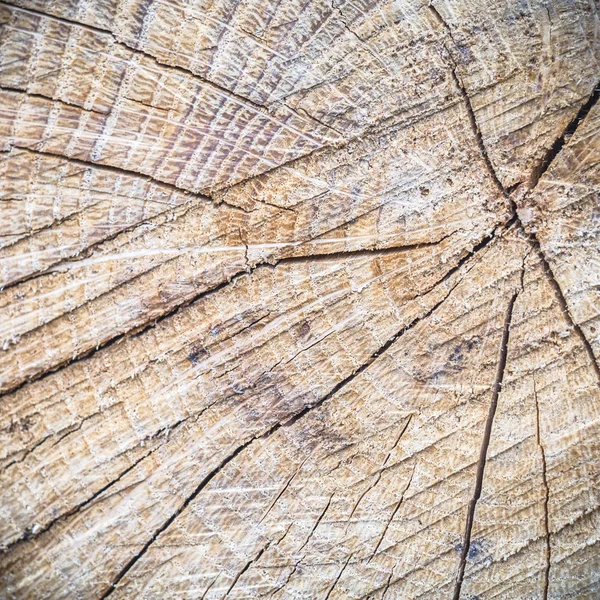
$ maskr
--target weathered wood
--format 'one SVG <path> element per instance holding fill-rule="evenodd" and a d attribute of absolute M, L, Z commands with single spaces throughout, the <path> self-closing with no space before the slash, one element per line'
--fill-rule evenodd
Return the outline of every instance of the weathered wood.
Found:
<path fill-rule="evenodd" d="M 9 0 L 0 5 L 0 598 L 95 598 L 536 599 L 597 598 L 600 594 L 600 271 L 598 267 L 600 158 L 600 16 L 596 4 L 585 0 L 482 2 L 393 1 Z"/>

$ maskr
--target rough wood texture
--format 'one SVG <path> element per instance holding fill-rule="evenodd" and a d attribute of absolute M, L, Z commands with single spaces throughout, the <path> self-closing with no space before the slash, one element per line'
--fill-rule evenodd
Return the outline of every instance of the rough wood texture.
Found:
<path fill-rule="evenodd" d="M 600 597 L 600 106 L 600 10 L 593 0 L 380 0 L 1 0 L 0 13 L 0 598 L 212 599 L 233 598 L 393 600 L 589 599 Z"/>

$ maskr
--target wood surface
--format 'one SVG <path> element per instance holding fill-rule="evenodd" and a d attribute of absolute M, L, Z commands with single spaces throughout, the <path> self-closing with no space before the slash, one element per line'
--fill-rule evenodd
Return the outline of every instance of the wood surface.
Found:
<path fill-rule="evenodd" d="M 588 0 L 0 0 L 0 599 L 75 599 L 556 600 L 600 598 L 600 62 L 600 4 Z"/>

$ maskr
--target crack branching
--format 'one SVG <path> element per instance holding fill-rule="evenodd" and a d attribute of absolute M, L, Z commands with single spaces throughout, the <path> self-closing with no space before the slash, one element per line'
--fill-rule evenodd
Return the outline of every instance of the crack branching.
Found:
<path fill-rule="evenodd" d="M 470 550 L 472 530 L 477 503 L 481 495 L 488 450 L 492 431 L 493 423 L 498 403 L 499 394 L 502 388 L 507 359 L 509 338 L 513 309 L 519 293 L 518 291 L 512 295 L 507 308 L 499 353 L 496 377 L 492 389 L 492 396 L 483 436 L 479 459 L 477 465 L 475 486 L 473 496 L 468 507 L 463 543 L 453 596 L 453 600 L 459 600 L 463 581 L 467 558 Z"/>
<path fill-rule="evenodd" d="M 526 230 L 519 218 L 520 226 L 526 233 L 531 244 L 538 254 L 544 271 L 565 317 L 583 345 L 597 380 L 598 387 L 600 385 L 600 366 L 592 347 L 581 327 L 573 317 L 568 302 L 536 235 L 533 230 Z M 533 173 L 528 184 L 528 193 L 534 190 L 540 180 L 547 171 L 568 140 L 576 131 L 600 98 L 600 82 L 598 82 L 586 102 L 582 105 L 577 114 L 569 123 L 562 133 L 555 141 Z"/>
<path fill-rule="evenodd" d="M 272 598 L 282 589 L 286 587 L 289 583 L 291 579 L 296 572 L 301 561 L 299 561 L 294 564 L 292 569 L 283 582 L 277 587 L 270 592 L 268 598 Z"/>
<path fill-rule="evenodd" d="M 453 79 L 461 94 L 466 105 L 470 123 L 488 171 L 496 186 L 508 202 L 511 215 L 510 222 L 515 221 L 529 242 L 536 250 L 539 255 L 546 275 L 555 292 L 556 296 L 565 316 L 580 339 L 585 349 L 600 387 L 600 366 L 589 341 L 580 326 L 573 317 L 563 292 L 543 251 L 534 231 L 525 229 L 518 213 L 518 208 L 514 199 L 510 193 L 520 185 L 506 189 L 500 180 L 490 159 L 468 94 L 457 73 L 457 66 L 451 52 L 444 44 L 451 63 L 451 71 Z M 527 187 L 529 192 L 534 189 L 564 146 L 600 99 L 600 82 L 598 82 L 585 103 L 580 108 L 576 115 L 568 124 L 559 137 L 555 140 L 531 175 Z M 447 31 L 452 42 L 456 45 L 451 29 L 432 3 L 428 7 L 438 23 Z"/>
<path fill-rule="evenodd" d="M 459 284 L 460 279 L 431 309 L 408 324 L 390 338 L 357 369 L 343 380 L 337 384 L 325 395 L 315 403 L 307 405 L 301 410 L 286 421 L 277 423 L 264 433 L 256 435 L 242 444 L 207 475 L 181 505 L 154 533 L 135 556 L 130 559 L 117 575 L 108 588 L 100 598 L 102 600 L 111 595 L 120 581 L 145 554 L 161 533 L 165 531 L 173 522 L 223 468 L 233 460 L 256 439 L 269 437 L 282 427 L 289 427 L 311 411 L 321 406 L 357 377 L 366 369 L 380 356 L 389 349 L 396 340 L 432 314 L 449 296 Z M 461 268 L 466 262 L 489 244 L 494 237 L 493 233 L 484 239 L 465 256 L 439 281 L 427 292 L 432 290 Z"/>
<path fill-rule="evenodd" d="M 155 532 L 142 548 L 121 570 L 101 598 L 110 596 L 120 581 L 144 555 L 156 540 L 224 467 L 233 460 L 257 438 L 270 435 L 281 427 L 290 425 L 330 398 L 361 373 L 402 335 L 431 314 L 444 302 L 457 284 L 437 304 L 424 315 L 419 317 L 392 337 L 360 367 L 315 404 L 308 406 L 284 423 L 278 423 L 261 436 L 253 437 L 241 445 L 205 477 L 179 507 Z M 464 540 L 454 596 L 455 600 L 459 598 L 468 554 L 470 547 L 472 527 L 477 503 L 481 495 L 483 478 L 494 418 L 503 381 L 507 358 L 508 346 L 513 309 L 519 292 L 515 292 L 510 299 L 506 314 L 500 349 L 496 378 L 492 390 L 492 396 L 478 463 L 474 494 L 469 506 Z M 600 88 L 596 87 L 591 96 L 565 130 L 548 151 L 531 177 L 530 188 L 534 187 L 560 151 L 568 138 L 597 102 L 600 95 Z M 470 122 L 485 164 L 495 184 L 505 197 L 511 197 L 500 181 L 490 160 L 468 94 L 457 74 L 456 65 L 453 60 L 452 77 L 466 104 Z M 592 350 L 580 327 L 572 319 L 566 301 L 535 236 L 530 233 L 530 238 L 537 247 L 546 271 L 559 299 L 561 306 L 586 347 L 600 382 L 600 371 Z M 545 457 L 540 441 L 539 412 L 536 394 L 537 433 L 543 459 L 543 475 L 546 492 L 546 533 L 549 540 L 547 511 L 548 497 Z M 447 279 L 478 251 L 486 245 L 494 236 L 489 236 L 445 275 L 442 281 Z M 430 5 L 431 10 L 452 36 L 450 29 L 436 9 Z M 328 598 L 350 560 L 349 556 L 328 593 Z M 517 221 L 522 228 L 514 203 L 511 198 L 512 220 Z M 229 284 L 230 280 L 198 296 L 203 296 Z M 160 320 L 181 309 L 179 305 L 175 310 L 155 321 Z M 138 461 L 120 475 L 117 480 L 134 467 Z M 86 26 L 93 30 L 114 35 L 110 32 Z M 549 544 L 546 563 L 549 569 Z M 263 549 L 254 560 L 260 559 Z M 197 297 L 186 304 L 196 301 Z M 94 496 L 103 492 L 105 487 Z"/>
<path fill-rule="evenodd" d="M 216 293 L 243 276 L 252 274 L 256 270 L 260 268 L 274 268 L 279 264 L 338 260 L 346 257 L 393 254 L 436 245 L 440 243 L 444 238 L 435 242 L 410 245 L 396 246 L 378 249 L 362 249 L 343 251 L 327 254 L 312 254 L 304 256 L 285 257 L 274 260 L 268 257 L 254 264 L 250 264 L 248 253 L 251 247 L 243 239 L 239 249 L 244 249 L 244 267 L 232 274 L 225 280 L 214 286 L 182 300 L 164 313 L 145 322 L 138 324 L 116 336 L 110 337 L 92 347 L 56 364 L 50 368 L 35 375 L 26 378 L 21 382 L 8 386 L 1 390 L 0 397 L 17 392 L 26 386 L 44 379 L 76 362 L 90 358 L 98 352 L 114 345 L 129 337 L 139 336 L 163 321 L 169 318 L 206 297 Z M 455 267 L 446 275 L 452 275 L 475 252 L 471 252 Z M 487 244 L 493 236 L 489 236 L 474 248 L 474 251 Z M 143 272 L 128 281 L 129 283 L 144 276 L 147 272 Z M 309 246 L 313 240 L 308 240 L 304 243 Z"/>
<path fill-rule="evenodd" d="M 224 459 L 209 473 L 205 476 L 190 495 L 186 497 L 184 501 L 155 531 L 152 536 L 142 547 L 125 565 L 102 595 L 99 600 L 107 598 L 114 592 L 118 584 L 123 578 L 146 553 L 156 540 L 195 499 L 210 482 L 231 462 L 243 451 L 251 445 L 255 440 L 269 437 L 281 428 L 286 427 L 293 423 L 310 411 L 320 405 L 333 395 L 333 390 L 317 403 L 304 409 L 287 421 L 276 423 L 265 432 L 255 435 L 239 446 L 228 456 Z M 262 552 L 253 560 L 257 561 Z M 339 384 L 335 389 L 339 389 Z M 250 561 L 249 566 L 254 561 Z"/>

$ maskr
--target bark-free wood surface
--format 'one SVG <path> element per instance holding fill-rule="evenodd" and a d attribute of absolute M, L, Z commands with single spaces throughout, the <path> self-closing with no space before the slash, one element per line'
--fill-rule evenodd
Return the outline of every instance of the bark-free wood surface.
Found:
<path fill-rule="evenodd" d="M 237 599 L 591 599 L 600 597 L 600 103 L 600 8 L 591 0 L 379 0 L 1 0 L 0 16 L 0 598 Z"/>

